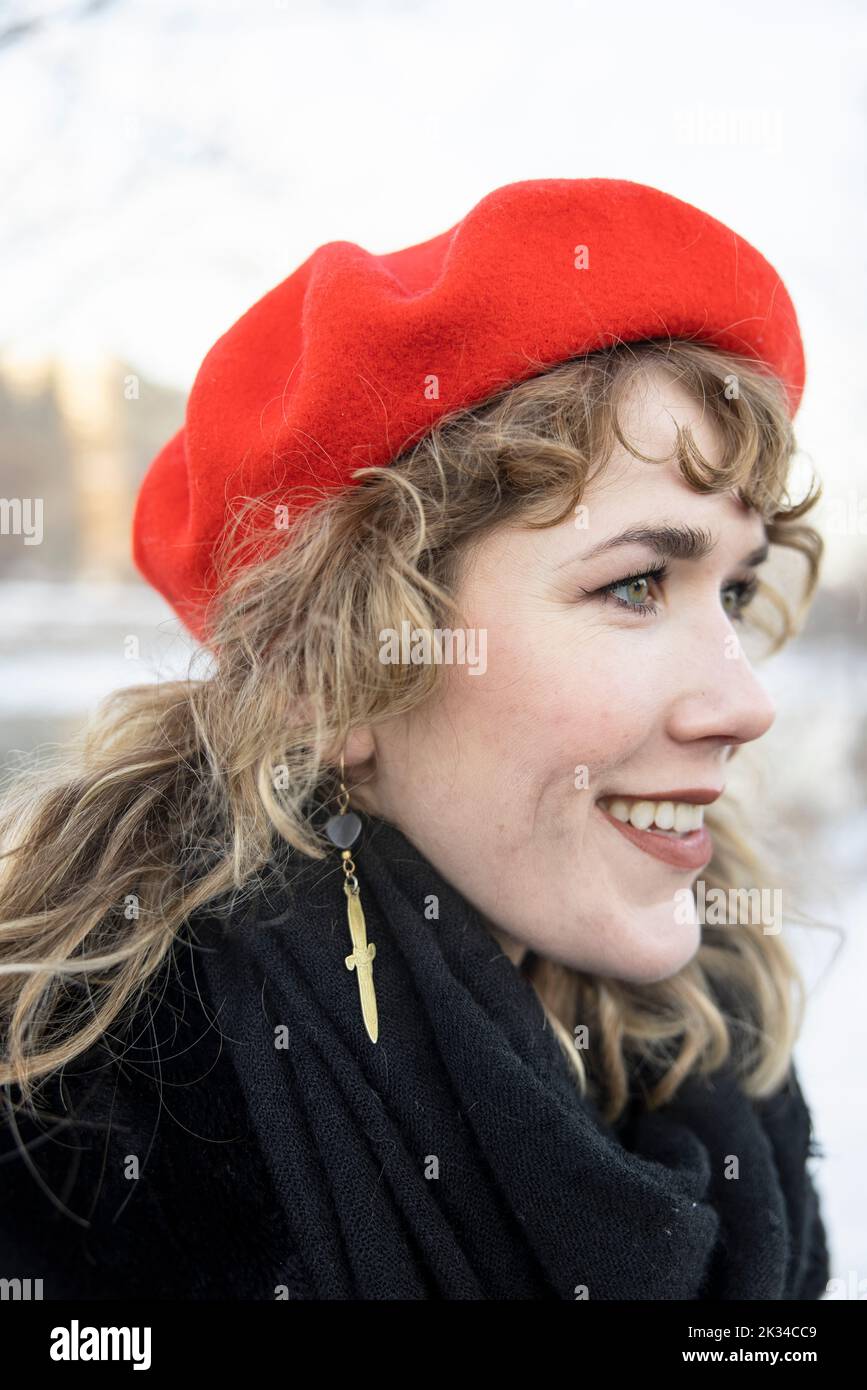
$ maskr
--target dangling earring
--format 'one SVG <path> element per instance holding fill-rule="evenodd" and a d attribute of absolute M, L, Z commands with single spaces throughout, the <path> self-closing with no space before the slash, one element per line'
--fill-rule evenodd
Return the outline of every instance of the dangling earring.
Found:
<path fill-rule="evenodd" d="M 344 782 L 344 756 L 341 752 L 340 767 L 340 793 L 337 799 L 340 813 L 330 817 L 325 826 L 325 832 L 331 842 L 340 849 L 345 878 L 343 886 L 347 902 L 348 923 L 354 950 L 345 957 L 345 965 L 351 971 L 356 969 L 363 1018 L 368 1035 L 374 1044 L 378 1038 L 378 1016 L 373 980 L 373 962 L 376 951 L 375 943 L 367 943 L 365 920 L 360 899 L 360 891 L 350 848 L 358 838 L 362 828 L 360 819 L 356 813 L 348 810 L 349 794 Z"/>

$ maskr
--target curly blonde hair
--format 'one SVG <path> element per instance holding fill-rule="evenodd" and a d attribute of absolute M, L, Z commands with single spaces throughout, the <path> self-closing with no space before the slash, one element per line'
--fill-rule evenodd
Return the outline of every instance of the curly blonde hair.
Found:
<path fill-rule="evenodd" d="M 623 435 L 618 406 L 635 375 L 656 364 L 681 383 L 710 415 L 723 448 L 714 465 L 702 456 L 688 428 L 677 427 L 677 461 L 688 484 L 704 493 L 733 489 L 763 516 L 770 542 L 799 551 L 807 563 L 803 603 L 794 615 L 764 583 L 774 650 L 794 632 L 817 583 L 822 540 L 801 518 L 820 496 L 817 487 L 793 504 L 786 489 L 796 444 L 782 384 L 755 362 L 698 341 L 654 340 L 609 347 L 538 372 L 479 405 L 449 414 L 389 466 L 358 469 L 352 487 L 322 492 L 298 510 L 284 494 L 266 500 L 293 513 L 292 525 L 281 537 L 251 535 L 249 520 L 264 499 L 249 499 L 227 527 L 217 560 L 220 585 L 210 614 L 208 670 L 200 676 L 114 692 L 90 727 L 48 767 L 18 778 L 6 795 L 0 885 L 0 1083 L 19 1087 L 20 1103 L 32 1103 L 36 1084 L 82 1053 L 133 1011 L 167 959 L 180 928 L 198 910 L 252 892 L 279 836 L 303 856 L 322 858 L 329 848 L 315 829 L 310 811 L 333 793 L 334 755 L 354 729 L 409 710 L 428 698 L 443 675 L 441 666 L 382 664 L 376 635 L 384 628 L 445 628 L 460 620 L 457 597 L 463 562 L 472 544 L 503 523 L 545 528 L 565 519 L 618 444 L 645 458 Z M 527 970 L 583 1090 L 598 1092 L 609 1120 L 624 1111 L 631 1076 L 646 1062 L 660 1068 L 647 1105 L 663 1104 L 692 1070 L 712 1071 L 733 1053 L 748 1094 L 769 1095 L 786 1075 L 804 1009 L 803 983 L 784 941 L 746 924 L 735 933 L 707 925 L 696 956 L 672 978 L 646 986 L 593 977 L 529 953 Z M 746 838 L 734 829 L 733 807 L 717 805 L 707 817 L 716 847 L 704 881 L 724 889 L 761 886 L 763 875 Z M 571 1031 L 580 1018 L 596 1041 L 583 1060 Z"/>

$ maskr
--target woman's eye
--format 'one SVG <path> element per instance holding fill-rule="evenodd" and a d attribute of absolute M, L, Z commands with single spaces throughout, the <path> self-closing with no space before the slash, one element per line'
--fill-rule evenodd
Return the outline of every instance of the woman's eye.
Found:
<path fill-rule="evenodd" d="M 616 597 L 620 597 L 620 601 L 627 603 L 631 606 L 636 605 L 642 606 L 646 604 L 650 594 L 649 579 L 646 575 L 617 584 L 613 589 L 609 590 Z"/>
<path fill-rule="evenodd" d="M 664 580 L 667 572 L 663 565 L 653 570 L 625 577 L 603 587 L 599 592 L 599 596 L 604 600 L 612 599 L 622 607 L 640 615 L 651 615 L 657 611 L 657 606 L 650 598 L 651 586 Z"/>
<path fill-rule="evenodd" d="M 740 620 L 746 607 L 750 604 L 755 596 L 758 588 L 758 580 L 756 576 L 748 580 L 737 581 L 726 587 L 722 592 L 723 606 L 728 615 L 735 620 Z"/>
<path fill-rule="evenodd" d="M 659 567 L 653 570 L 623 578 L 603 587 L 597 594 L 605 601 L 612 599 L 623 608 L 643 616 L 652 615 L 658 611 L 658 606 L 651 598 L 652 586 L 661 584 L 667 577 L 666 567 Z M 754 576 L 749 579 L 733 581 L 721 590 L 721 599 L 724 610 L 733 621 L 739 621 L 758 590 L 758 578 Z"/>

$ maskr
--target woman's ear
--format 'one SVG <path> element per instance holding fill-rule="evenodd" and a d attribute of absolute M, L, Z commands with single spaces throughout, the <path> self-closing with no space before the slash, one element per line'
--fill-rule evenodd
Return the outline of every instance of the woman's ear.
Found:
<path fill-rule="evenodd" d="M 345 742 L 344 751 L 345 765 L 347 772 L 352 772 L 354 776 L 370 770 L 369 766 L 374 760 L 376 748 L 371 726 L 363 726 L 352 731 Z"/>
<path fill-rule="evenodd" d="M 332 764 L 339 770 L 341 750 L 344 756 L 346 774 L 352 774 L 353 778 L 366 775 L 372 769 L 376 748 L 371 726 L 362 726 L 351 731 L 342 745 L 336 743 L 325 752 L 325 761 Z"/>

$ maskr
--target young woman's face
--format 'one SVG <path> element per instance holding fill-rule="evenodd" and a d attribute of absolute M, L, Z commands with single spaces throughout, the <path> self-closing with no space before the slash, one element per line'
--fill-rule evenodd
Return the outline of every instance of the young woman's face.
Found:
<path fill-rule="evenodd" d="M 706 830 L 696 828 L 701 808 L 724 790 L 729 751 L 764 734 L 774 719 L 774 708 L 739 647 L 737 612 L 766 541 L 763 522 L 731 493 L 700 495 L 685 482 L 676 463 L 647 464 L 620 450 L 584 494 L 582 512 L 549 529 L 503 528 L 485 538 L 469 559 L 460 596 L 469 627 L 486 630 L 486 666 L 478 675 L 467 665 L 446 666 L 444 686 L 426 705 L 352 738 L 347 748 L 347 775 L 356 803 L 394 823 L 459 891 L 480 910 L 515 960 L 523 946 L 592 974 L 648 983 L 678 972 L 698 949 L 700 934 L 688 891 L 712 856 Z M 622 418 L 626 435 L 646 454 L 669 455 L 675 443 L 674 423 L 690 424 L 701 451 L 712 462 L 719 450 L 711 423 L 681 387 L 656 370 L 633 392 Z M 665 577 L 628 580 L 655 570 L 664 559 Z M 664 531 L 657 543 L 629 533 Z M 373 751 L 370 763 L 352 762 Z"/>

